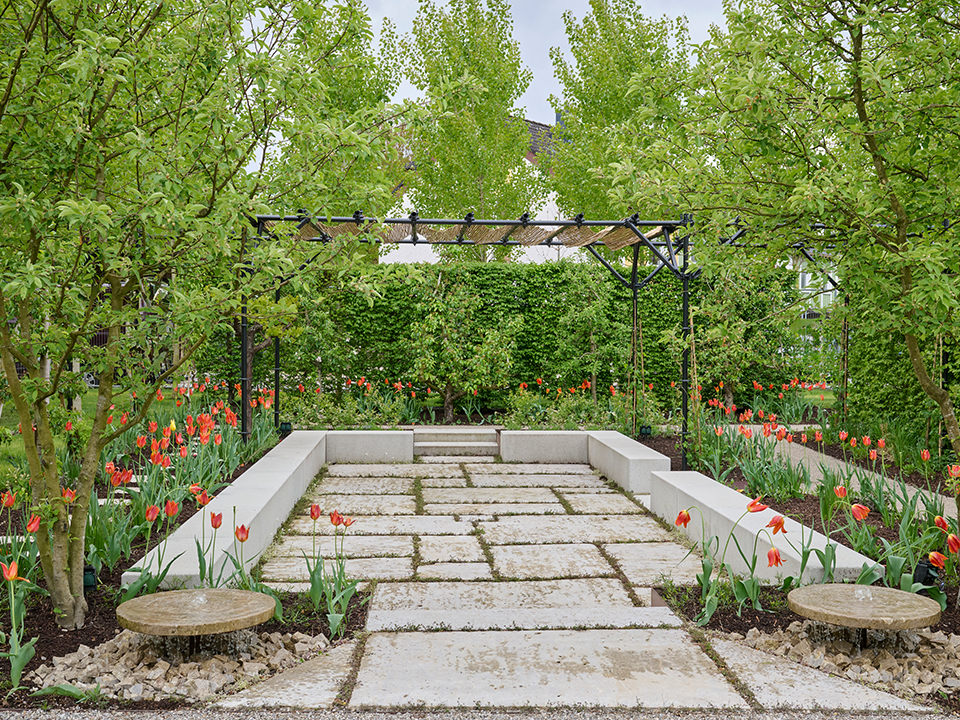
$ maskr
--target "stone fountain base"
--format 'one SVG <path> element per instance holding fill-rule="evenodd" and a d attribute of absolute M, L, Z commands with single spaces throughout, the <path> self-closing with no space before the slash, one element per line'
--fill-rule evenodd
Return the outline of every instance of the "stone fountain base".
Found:
<path fill-rule="evenodd" d="M 202 701 L 243 688 L 319 654 L 330 644 L 324 635 L 313 637 L 303 634 L 259 633 L 243 630 L 203 638 L 199 652 L 186 656 L 188 638 L 167 638 L 147 636 L 123 629 L 113 639 L 93 648 L 81 645 L 77 651 L 66 656 L 54 658 L 52 666 L 42 665 L 25 679 L 39 688 L 68 683 L 85 690 L 93 690 L 99 683 L 102 696 L 132 701 L 171 698 L 191 702 Z"/>

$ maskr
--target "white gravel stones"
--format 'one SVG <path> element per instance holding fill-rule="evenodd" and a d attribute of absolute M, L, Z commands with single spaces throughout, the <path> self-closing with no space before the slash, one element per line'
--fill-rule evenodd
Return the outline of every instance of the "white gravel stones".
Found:
<path fill-rule="evenodd" d="M 763 707 L 770 708 L 869 710 L 897 710 L 925 712 L 929 709 L 884 692 L 865 687 L 841 678 L 832 676 L 774 655 L 765 653 L 728 640 L 715 640 L 711 644 L 726 663 L 746 684 Z"/>
<path fill-rule="evenodd" d="M 566 516 L 523 517 L 504 517 L 494 522 L 480 522 L 487 541 L 493 545 L 508 544 L 542 544 L 584 542 L 589 543 L 594 542 L 607 543 L 640 541 L 645 542 L 661 542 L 670 540 L 670 535 L 651 518 L 644 516 L 611 515 L 607 516 Z"/>
<path fill-rule="evenodd" d="M 92 690 L 99 684 L 101 693 L 107 697 L 129 700 L 150 700 L 170 697 L 181 698 L 188 702 L 207 700 L 221 692 L 228 691 L 238 682 L 248 683 L 294 666 L 303 659 L 315 656 L 330 644 L 324 636 L 311 637 L 303 634 L 255 633 L 248 631 L 233 633 L 246 649 L 235 658 L 227 655 L 194 656 L 183 662 L 172 662 L 158 656 L 154 640 L 125 629 L 112 639 L 92 649 L 82 645 L 78 651 L 60 658 L 54 658 L 52 665 L 42 665 L 27 678 L 43 688 L 68 683 L 85 690 Z"/>
<path fill-rule="evenodd" d="M 700 557 L 693 553 L 689 553 L 687 549 L 677 543 L 620 543 L 604 545 L 604 550 L 615 559 L 632 585 L 649 586 L 657 583 L 662 576 L 668 576 L 678 585 L 696 585 L 696 574 L 701 571 Z"/>
<path fill-rule="evenodd" d="M 609 576 L 614 574 L 614 570 L 593 544 L 556 544 L 547 546 L 527 545 L 493 546 L 494 566 L 502 577 L 523 579 L 542 578 L 564 578 Z"/>
<path fill-rule="evenodd" d="M 574 705 L 614 707 L 719 707 L 748 708 L 744 701 L 723 678 L 712 661 L 680 630 L 566 630 L 550 631 L 407 633 L 375 633 L 368 639 L 349 707 L 406 707 L 420 705 L 454 707 L 493 706 L 508 707 Z"/>
<path fill-rule="evenodd" d="M 425 536 L 420 539 L 419 551 L 422 562 L 427 563 L 450 562 L 481 562 L 485 561 L 479 542 L 476 537 Z"/>

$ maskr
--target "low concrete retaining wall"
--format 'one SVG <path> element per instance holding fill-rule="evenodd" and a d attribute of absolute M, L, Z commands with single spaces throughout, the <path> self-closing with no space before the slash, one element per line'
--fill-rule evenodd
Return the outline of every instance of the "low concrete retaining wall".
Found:
<path fill-rule="evenodd" d="M 326 463 L 369 463 L 414 462 L 414 432 L 406 430 L 382 430 L 365 431 L 326 431 Z"/>
<path fill-rule="evenodd" d="M 788 535 L 772 536 L 772 529 L 763 530 L 776 514 L 772 509 L 747 514 L 736 524 L 746 511 L 751 498 L 698 472 L 690 471 L 652 472 L 650 494 L 650 510 L 672 526 L 680 511 L 695 506 L 700 509 L 691 511 L 691 520 L 686 529 L 679 527 L 693 541 L 702 543 L 705 535 L 708 540 L 714 536 L 719 538 L 718 560 L 732 531 L 747 558 L 752 557 L 755 539 L 757 560 L 756 576 L 772 582 L 789 575 L 797 576 L 800 569 L 802 538 L 809 538 L 812 531 L 811 552 L 802 580 L 807 583 L 822 581 L 823 569 L 813 549 L 824 550 L 828 538 L 787 518 L 784 525 Z M 864 564 L 873 565 L 873 561 L 843 545 L 837 545 L 834 580 L 856 580 Z M 747 573 L 749 569 L 731 539 L 724 559 L 737 573 Z M 779 550 L 784 564 L 779 567 L 768 567 L 767 553 L 774 544 Z"/>
<path fill-rule="evenodd" d="M 525 430 L 515 431 L 501 430 L 500 435 L 500 454 L 503 462 L 544 463 L 589 463 L 588 442 L 588 433 L 581 431 L 547 431 Z"/>
<path fill-rule="evenodd" d="M 670 471 L 670 459 L 646 446 L 614 431 L 596 431 L 588 433 L 588 455 L 590 465 L 629 492 L 636 494 L 651 493 L 650 477 L 654 471 Z"/>
<path fill-rule="evenodd" d="M 248 569 L 256 563 L 260 554 L 269 546 L 278 530 L 326 461 L 326 433 L 322 431 L 298 431 L 288 436 L 229 486 L 223 489 L 206 507 L 202 513 L 198 512 L 168 537 L 164 554 L 165 563 L 180 555 L 172 564 L 163 584 L 166 588 L 196 587 L 199 583 L 199 568 L 195 541 L 205 534 L 209 541 L 213 533 L 209 525 L 210 512 L 223 513 L 223 523 L 217 534 L 217 546 L 214 550 L 214 578 L 225 565 L 224 578 L 233 572 L 233 564 L 227 553 L 239 559 L 239 545 L 234 536 L 234 509 L 236 525 L 245 525 L 249 530 L 249 538 L 243 546 L 244 562 Z M 147 555 L 144 562 L 154 573 L 159 572 L 159 546 Z M 137 579 L 138 571 L 128 571 L 123 574 L 123 583 L 131 583 Z"/>

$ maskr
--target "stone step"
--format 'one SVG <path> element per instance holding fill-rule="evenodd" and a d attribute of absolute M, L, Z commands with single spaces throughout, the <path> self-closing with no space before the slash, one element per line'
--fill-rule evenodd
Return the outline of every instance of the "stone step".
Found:
<path fill-rule="evenodd" d="M 414 442 L 414 456 L 496 456 L 499 452 L 499 444 L 495 442 L 465 442 L 457 440 L 450 441 Z"/>
<path fill-rule="evenodd" d="M 573 608 L 511 608 L 448 610 L 402 610 L 386 611 L 370 610 L 366 626 L 367 632 L 425 630 L 515 630 L 654 627 L 681 627 L 681 621 L 668 607 L 612 607 L 599 605 Z"/>
<path fill-rule="evenodd" d="M 428 427 L 424 428 L 414 427 L 414 443 L 455 442 L 473 443 L 478 442 L 498 442 L 497 428 L 489 427 Z"/>

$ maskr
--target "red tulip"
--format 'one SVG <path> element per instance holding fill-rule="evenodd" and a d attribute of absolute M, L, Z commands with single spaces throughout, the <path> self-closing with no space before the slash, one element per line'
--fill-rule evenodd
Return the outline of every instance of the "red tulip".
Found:
<path fill-rule="evenodd" d="M 783 561 L 781 557 L 780 553 L 778 549 L 773 547 L 767 552 L 768 558 L 768 567 L 781 566 L 783 565 Z"/>
<path fill-rule="evenodd" d="M 148 424 L 148 430 L 150 433 L 154 433 L 158 430 L 158 426 L 156 421 L 149 421 Z"/>
<path fill-rule="evenodd" d="M 14 507 L 16 500 L 16 493 L 12 493 L 9 491 L 3 493 L 2 499 L 2 503 L 3 507 L 10 508 Z"/>
<path fill-rule="evenodd" d="M 870 436 L 863 436 L 862 440 L 862 444 L 866 447 L 869 447 L 871 444 L 871 440 Z"/>
<path fill-rule="evenodd" d="M 847 441 L 846 440 L 848 436 L 848 435 L 847 431 L 840 431 L 839 434 L 839 438 L 841 442 Z"/>
<path fill-rule="evenodd" d="M 344 527 L 348 527 L 355 523 L 355 519 L 351 517 L 344 517 L 342 523 Z"/>
<path fill-rule="evenodd" d="M 115 465 L 112 461 L 108 461 L 104 467 L 104 471 L 106 475 L 111 475 L 116 471 Z"/>
<path fill-rule="evenodd" d="M 180 457 L 182 458 L 186 458 L 188 453 L 187 448 L 186 446 L 181 446 L 178 452 Z"/>
<path fill-rule="evenodd" d="M 877 457 L 877 450 L 873 449 L 871 449 L 869 453 L 869 457 L 871 461 L 876 461 Z"/>
<path fill-rule="evenodd" d="M 321 506 L 317 504 L 312 504 L 310 510 L 310 515 L 311 519 L 315 521 L 319 519 L 322 514 Z"/>
<path fill-rule="evenodd" d="M 235 529 L 235 535 L 238 541 L 242 543 L 247 541 L 249 537 L 249 529 L 245 527 L 246 526 L 242 524 Z"/>
<path fill-rule="evenodd" d="M 171 500 L 167 500 L 164 507 L 164 512 L 167 517 L 171 518 L 177 514 L 179 510 L 178 502 Z"/>
<path fill-rule="evenodd" d="M 801 436 L 801 442 L 805 444 L 806 444 L 808 439 L 806 433 L 802 433 Z"/>
<path fill-rule="evenodd" d="M 76 499 L 76 491 L 69 488 L 65 488 L 62 494 L 63 500 L 68 504 L 74 502 Z"/>
<path fill-rule="evenodd" d="M 834 488 L 835 495 L 841 499 L 847 497 L 847 490 L 844 485 L 839 485 Z"/>
<path fill-rule="evenodd" d="M 330 519 L 331 523 L 335 526 L 340 526 L 343 522 L 343 518 L 336 509 L 330 513 Z"/>
<path fill-rule="evenodd" d="M 147 438 L 141 435 L 137 437 L 136 442 L 137 447 L 142 449 L 146 446 Z"/>
<path fill-rule="evenodd" d="M 65 424 L 65 429 L 67 432 L 71 432 L 73 430 L 73 426 L 71 421 L 67 421 L 66 426 Z"/>
<path fill-rule="evenodd" d="M 925 462 L 930 460 L 931 455 L 928 449 L 925 449 L 921 451 L 921 459 Z"/>
<path fill-rule="evenodd" d="M 854 449 L 857 445 L 857 439 L 853 436 L 850 440 L 850 447 Z"/>
<path fill-rule="evenodd" d="M 683 526 L 685 529 L 692 518 L 687 510 L 681 510 L 676 519 L 675 524 L 676 526 Z"/>
<path fill-rule="evenodd" d="M 31 515 L 31 517 L 26 527 L 27 531 L 31 533 L 36 533 L 39 529 L 41 520 L 39 515 Z"/>
<path fill-rule="evenodd" d="M 765 505 L 760 502 L 762 496 L 758 497 L 750 502 L 747 507 L 748 511 L 752 513 L 760 512 L 768 508 L 770 506 Z"/>
<path fill-rule="evenodd" d="M 942 516 L 935 516 L 935 525 L 945 533 L 947 533 L 949 530 L 948 524 Z"/>
<path fill-rule="evenodd" d="M 869 508 L 861 504 L 855 504 L 851 507 L 851 511 L 854 518 L 859 521 L 863 521 L 867 517 L 869 513 Z"/>
<path fill-rule="evenodd" d="M 951 533 L 947 538 L 947 544 L 948 548 L 951 553 L 955 553 L 960 552 L 960 539 L 956 535 Z"/>
<path fill-rule="evenodd" d="M 196 496 L 196 502 L 201 506 L 205 506 L 213 499 L 209 497 L 206 490 L 203 490 L 200 494 Z"/>
<path fill-rule="evenodd" d="M 216 513 L 210 512 L 210 522 L 213 529 L 217 529 L 221 526 L 222 522 L 222 513 Z"/>
<path fill-rule="evenodd" d="M 784 534 L 787 532 L 784 527 L 785 520 L 783 516 L 777 515 L 770 521 L 766 527 L 773 528 L 773 534 L 775 535 L 779 532 Z"/>
<path fill-rule="evenodd" d="M 878 446 L 880 449 L 884 449 L 886 445 L 885 439 L 881 438 L 878 441 Z"/>
<path fill-rule="evenodd" d="M 928 554 L 929 561 L 932 565 L 942 570 L 945 566 L 946 556 L 939 552 L 934 551 Z M 4 574 L 6 578 L 6 571 Z"/>
<path fill-rule="evenodd" d="M 147 521 L 152 523 L 158 516 L 160 511 L 159 507 L 155 505 L 152 505 L 147 508 L 145 513 L 145 517 Z"/>

